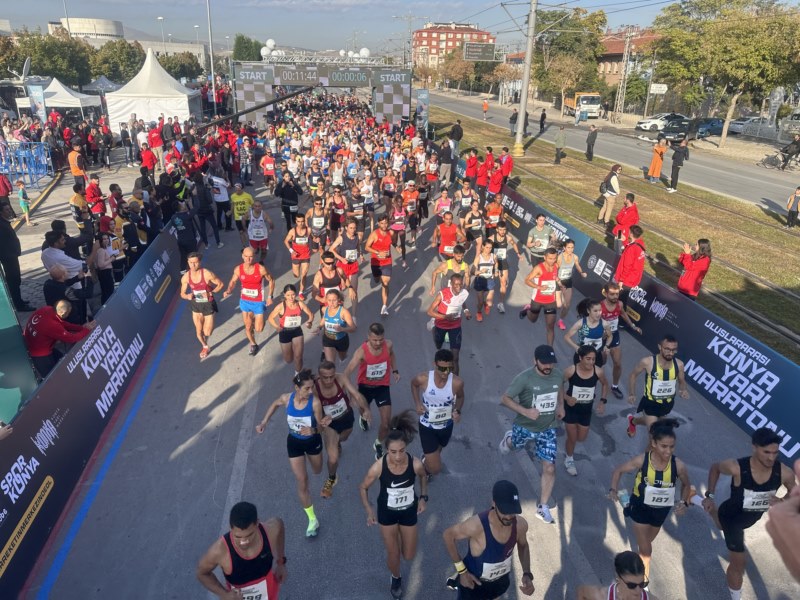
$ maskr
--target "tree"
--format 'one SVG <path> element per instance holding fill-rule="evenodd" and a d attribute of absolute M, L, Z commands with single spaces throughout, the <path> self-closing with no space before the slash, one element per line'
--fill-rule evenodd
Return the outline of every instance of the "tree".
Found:
<path fill-rule="evenodd" d="M 248 37 L 242 34 L 237 34 L 234 39 L 233 54 L 233 60 L 240 61 L 260 61 L 262 58 L 260 52 L 263 44 L 257 40 Z"/>
<path fill-rule="evenodd" d="M 177 79 L 184 77 L 188 79 L 195 79 L 203 73 L 203 69 L 195 55 L 189 52 L 184 52 L 172 55 L 159 57 L 159 62 L 170 75 Z"/>
<path fill-rule="evenodd" d="M 24 30 L 19 33 L 16 57 L 16 63 L 13 68 L 18 71 L 22 68 L 25 57 L 31 56 L 31 74 L 56 78 L 66 85 L 83 85 L 88 83 L 92 80 L 90 64 L 92 57 L 96 51 L 83 40 L 73 38 L 62 28 L 58 28 L 53 35 L 42 35 L 41 33 Z"/>
<path fill-rule="evenodd" d="M 428 65 L 421 64 L 414 67 L 414 76 L 424 84 L 434 81 L 436 77 L 437 73 L 436 69 Z"/>
<path fill-rule="evenodd" d="M 447 55 L 440 69 L 442 76 L 446 79 L 457 82 L 457 89 L 460 89 L 461 84 L 474 76 L 474 63 L 469 61 L 464 60 L 462 56 L 454 50 Z"/>
<path fill-rule="evenodd" d="M 230 76 L 230 67 L 229 58 L 226 56 L 215 55 L 214 62 L 214 66 L 215 74 Z"/>
<path fill-rule="evenodd" d="M 561 114 L 563 117 L 565 106 L 565 98 L 567 90 L 574 91 L 577 82 L 581 74 L 582 64 L 579 57 L 569 54 L 559 54 L 553 58 L 547 73 L 547 80 L 550 86 L 560 92 L 561 98 Z"/>
<path fill-rule="evenodd" d="M 91 70 L 94 78 L 104 75 L 110 80 L 120 83 L 125 83 L 132 79 L 139 71 L 144 63 L 146 54 L 138 41 L 131 42 L 121 39 L 105 43 L 91 59 Z"/>
<path fill-rule="evenodd" d="M 4 68 L 9 67 L 14 68 L 14 66 L 18 64 L 18 49 L 12 38 L 9 36 L 0 36 L 0 68 Z M 3 75 L 4 78 L 7 75 Z"/>
<path fill-rule="evenodd" d="M 489 93 L 491 94 L 493 84 L 501 84 L 521 79 L 521 69 L 519 66 L 508 63 L 498 63 L 489 75 L 484 77 L 484 81 L 490 83 Z"/>

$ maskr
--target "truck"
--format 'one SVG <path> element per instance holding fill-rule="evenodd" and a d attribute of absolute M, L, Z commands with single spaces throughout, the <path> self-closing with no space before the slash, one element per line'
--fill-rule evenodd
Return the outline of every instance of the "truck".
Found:
<path fill-rule="evenodd" d="M 577 92 L 572 96 L 565 98 L 564 103 L 567 114 L 575 116 L 576 106 L 578 111 L 586 111 L 589 118 L 599 118 L 602 104 L 601 100 L 601 96 L 599 92 Z"/>

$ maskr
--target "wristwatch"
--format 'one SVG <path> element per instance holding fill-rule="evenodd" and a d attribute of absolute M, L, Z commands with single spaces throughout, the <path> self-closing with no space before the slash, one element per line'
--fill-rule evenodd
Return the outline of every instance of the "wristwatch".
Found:
<path fill-rule="evenodd" d="M 600 398 L 600 402 L 603 404 L 607 404 L 608 401 L 607 398 Z"/>
<path fill-rule="evenodd" d="M 285 565 L 287 561 L 287 557 L 285 556 L 284 555 L 283 557 L 276 559 L 277 564 L 281 565 Z"/>
<path fill-rule="evenodd" d="M 429 501 L 429 498 L 427 494 L 425 495 L 420 495 L 419 498 L 421 500 L 423 500 L 427 502 Z"/>
<path fill-rule="evenodd" d="M 399 370 L 393 370 L 392 373 L 395 374 L 399 374 Z"/>
<path fill-rule="evenodd" d="M 706 491 L 704 495 L 706 497 L 704 498 L 712 499 L 712 501 L 715 497 L 715 495 L 714 493 L 710 491 Z"/>

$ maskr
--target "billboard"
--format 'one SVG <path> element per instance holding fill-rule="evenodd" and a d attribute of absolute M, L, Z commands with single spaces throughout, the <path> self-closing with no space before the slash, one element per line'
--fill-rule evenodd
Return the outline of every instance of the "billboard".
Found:
<path fill-rule="evenodd" d="M 469 61 L 495 61 L 495 53 L 496 45 L 493 43 L 463 42 L 464 56 L 464 60 Z"/>
<path fill-rule="evenodd" d="M 14 418 L 24 402 L 30 397 L 37 385 L 37 381 L 22 335 L 22 330 L 19 323 L 6 287 L 4 278 L 0 277 L 0 421 L 7 424 Z"/>

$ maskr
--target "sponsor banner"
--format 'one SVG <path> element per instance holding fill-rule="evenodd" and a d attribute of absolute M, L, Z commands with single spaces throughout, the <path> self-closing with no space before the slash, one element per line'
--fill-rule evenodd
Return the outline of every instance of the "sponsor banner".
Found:
<path fill-rule="evenodd" d="M 655 278 L 645 274 L 639 286 L 629 290 L 626 308 L 628 315 L 643 331 L 641 342 L 649 352 L 656 352 L 658 343 L 668 334 L 678 339 L 678 357 L 684 361 L 687 382 L 707 400 L 716 406 L 748 434 L 760 427 L 767 426 L 777 431 L 784 439 L 779 449 L 786 464 L 800 457 L 800 419 L 791 399 L 796 397 L 796 381 L 800 380 L 800 367 Z M 583 255 L 582 264 L 589 275 L 586 279 L 576 278 L 573 285 L 585 296 L 601 299 L 601 287 L 611 279 L 616 265 L 617 255 L 611 250 L 591 240 Z M 678 398 L 677 403 L 687 402 Z"/>
<path fill-rule="evenodd" d="M 0 275 L 0 421 L 8 423 L 13 419 L 24 402 L 30 397 L 37 385 L 37 381 L 22 335 L 22 330 L 19 323 L 6 287 L 4 278 Z"/>
<path fill-rule="evenodd" d="M 179 254 L 176 240 L 169 232 L 158 236 L 128 274 L 96 319 L 97 325 L 88 337 L 74 346 L 36 391 L 13 423 L 14 433 L 1 442 L 0 479 L 0 598 L 16 598 L 38 555 L 67 502 L 113 413 L 130 385 L 137 368 L 141 365 L 146 350 L 159 328 L 179 282 Z"/>
<path fill-rule="evenodd" d="M 466 178 L 466 161 L 463 159 L 459 159 L 456 164 L 455 173 L 456 183 L 461 186 Z"/>
<path fill-rule="evenodd" d="M 416 120 L 417 118 L 416 127 L 427 131 L 429 119 L 429 107 L 430 105 L 429 90 L 425 89 L 417 89 L 416 92 L 417 101 L 416 108 Z"/>
<path fill-rule="evenodd" d="M 27 86 L 31 109 L 32 114 L 38 116 L 41 122 L 44 123 L 47 121 L 47 113 L 44 95 L 44 88 L 40 85 L 30 85 Z"/>

